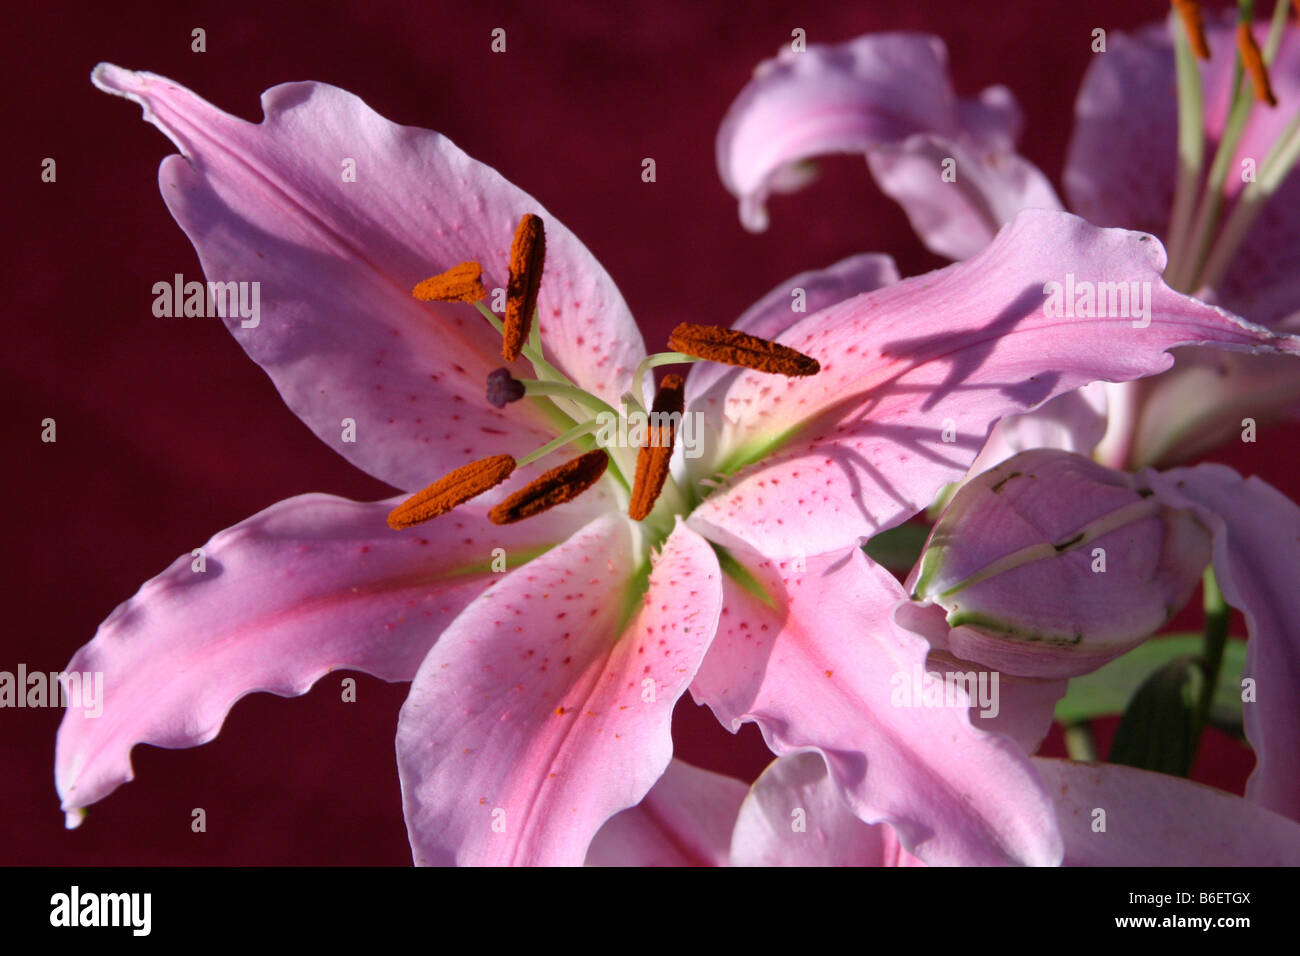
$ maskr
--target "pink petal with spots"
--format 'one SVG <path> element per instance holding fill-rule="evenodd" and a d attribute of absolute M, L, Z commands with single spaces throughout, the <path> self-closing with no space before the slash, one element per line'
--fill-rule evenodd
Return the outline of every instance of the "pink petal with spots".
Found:
<path fill-rule="evenodd" d="M 718 562 L 708 544 L 680 523 L 664 543 L 643 598 L 638 601 L 634 576 L 638 570 L 631 522 L 613 515 L 595 520 L 562 545 L 519 570 L 467 608 L 428 655 L 417 674 L 399 722 L 397 748 L 405 814 L 415 862 L 420 865 L 467 864 L 580 865 L 595 834 L 613 814 L 639 803 L 667 768 L 672 752 L 670 725 L 674 704 L 688 686 L 714 633 L 721 604 Z"/>
<path fill-rule="evenodd" d="M 231 333 L 272 378 L 287 404 L 317 435 L 359 467 L 401 489 L 414 491 L 464 462 L 500 452 L 521 456 L 554 434 L 552 426 L 525 403 L 500 412 L 485 403 L 485 375 L 501 365 L 500 338 L 471 305 L 420 303 L 411 297 L 413 285 L 466 259 L 480 261 L 488 290 L 506 285 L 506 265 L 513 232 L 523 212 L 537 213 L 547 222 L 547 257 L 539 305 L 545 351 L 580 385 L 615 402 L 644 351 L 639 332 L 612 280 L 577 238 L 528 195 L 433 131 L 394 125 L 345 90 L 318 83 L 284 84 L 262 94 L 263 122 L 254 125 L 223 112 L 166 78 L 101 64 L 92 76 L 97 87 L 133 99 L 184 154 L 166 157 L 159 170 L 159 185 L 169 209 L 195 245 L 208 280 L 260 282 L 260 322 L 246 329 L 238 316 L 225 319 Z M 356 442 L 342 441 L 342 420 L 356 422 Z M 343 181 L 343 159 L 355 160 L 355 181 Z"/>
<path fill-rule="evenodd" d="M 1065 864 L 1073 866 L 1300 866 L 1300 823 L 1233 795 L 1180 778 L 1119 765 L 1084 763 L 1034 757 L 1033 763 L 1055 801 L 1065 848 Z M 1098 828 L 1099 810 L 1104 812 L 1104 829 Z"/>
<path fill-rule="evenodd" d="M 735 554 L 769 598 L 765 602 L 729 577 L 724 582 L 725 604 L 717 635 L 691 690 L 696 699 L 709 705 L 725 726 L 757 721 L 769 747 L 780 756 L 812 748 L 823 754 L 837 788 L 860 819 L 892 826 L 909 852 L 933 864 L 1056 864 L 1062 853 L 1051 805 L 1021 749 L 1009 737 L 977 731 L 968 719 L 969 698 L 956 683 L 937 706 L 928 706 L 913 682 L 924 682 L 929 642 L 895 622 L 894 610 L 905 598 L 898 582 L 854 547 L 844 554 L 807 557 L 805 567 Z"/>
<path fill-rule="evenodd" d="M 520 561 L 563 540 L 592 505 L 581 503 L 503 529 L 489 523 L 483 509 L 468 505 L 436 521 L 397 533 L 384 520 L 396 501 L 361 503 L 314 493 L 282 501 L 219 534 L 203 546 L 204 571 L 195 571 L 196 556 L 184 555 L 106 618 L 93 640 L 76 652 L 65 671 L 103 673 L 102 714 L 94 718 L 86 708 L 69 707 L 60 727 L 56 749 L 56 782 L 65 810 L 88 806 L 133 777 L 129 751 L 137 742 L 178 749 L 213 740 L 235 701 L 260 690 L 290 697 L 305 693 L 319 677 L 337 669 L 359 670 L 389 680 L 410 680 L 437 636 L 470 601 L 500 578 L 489 570 L 494 546 L 506 549 L 508 561 Z"/>
<path fill-rule="evenodd" d="M 754 232 L 767 228 L 766 200 L 771 191 L 788 192 L 801 187 L 810 179 L 801 165 L 817 156 L 834 153 L 867 153 L 922 132 L 951 138 L 979 154 L 990 151 L 1010 156 L 1020 124 L 1020 112 L 1006 88 L 992 87 L 972 101 L 958 101 L 947 75 L 947 50 L 937 37 L 913 33 L 882 33 L 863 36 L 837 46 L 811 45 L 801 53 L 789 48 L 757 67 L 754 77 L 731 105 L 719 129 L 716 148 L 719 173 L 726 187 L 740 200 L 741 223 Z"/>
<path fill-rule="evenodd" d="M 862 293 L 871 291 L 899 281 L 898 270 L 891 257 L 880 254 L 860 254 L 843 260 L 825 269 L 801 273 L 778 285 L 748 309 L 733 324 L 731 328 L 764 338 L 773 339 L 809 315 Z M 714 428 L 720 426 L 723 403 L 729 386 L 741 373 L 740 369 L 718 363 L 702 362 L 691 366 L 686 381 L 686 400 L 688 408 L 705 414 Z M 696 473 L 706 475 L 712 471 L 713 457 L 706 452 L 705 457 L 686 460 Z"/>
<path fill-rule="evenodd" d="M 1214 532 L 1214 568 L 1226 601 L 1244 614 L 1249 636 L 1243 677 L 1254 681 L 1254 699 L 1243 704 L 1245 734 L 1257 754 L 1257 764 L 1246 784 L 1246 798 L 1294 820 L 1300 820 L 1300 757 L 1296 754 L 1300 732 L 1300 644 L 1296 623 L 1300 618 L 1300 507 L 1258 477 L 1244 478 L 1222 465 L 1207 464 L 1160 474 L 1145 470 L 1141 477 L 1172 507 L 1191 507 Z"/>
<path fill-rule="evenodd" d="M 1082 84 L 1075 108 L 1076 120 L 1064 175 L 1065 190 L 1074 210 L 1097 224 L 1147 230 L 1164 236 L 1169 224 L 1177 167 L 1177 112 L 1174 59 L 1168 25 L 1154 24 L 1130 35 L 1112 31 L 1105 56 L 1095 56 Z M 1293 172 L 1255 224 L 1216 293 L 1216 301 L 1254 321 L 1273 326 L 1295 313 L 1300 291 L 1300 224 L 1293 212 L 1300 204 L 1300 177 Z M 1248 157 L 1259 166 L 1284 128 L 1300 111 L 1300 30 L 1290 23 L 1269 74 L 1280 104 L 1275 109 L 1256 103 L 1230 169 L 1239 172 Z M 1235 61 L 1235 10 L 1207 18 L 1211 60 L 1201 63 L 1209 162 L 1226 123 Z M 1227 195 L 1234 198 L 1244 186 L 1241 175 L 1227 176 Z M 1263 46 L 1269 27 L 1261 20 L 1254 25 L 1257 41 Z M 1142 160 L 1137 162 L 1131 149 L 1116 149 L 1116 143 L 1140 144 Z"/>
<path fill-rule="evenodd" d="M 1025 211 L 974 258 L 846 301 L 792 326 L 779 340 L 821 361 L 820 374 L 796 380 L 746 370 L 727 393 L 720 459 L 732 470 L 750 461 L 762 461 L 738 472 L 691 514 L 690 525 L 724 546 L 743 541 L 767 555 L 817 554 L 891 527 L 927 506 L 940 487 L 963 476 L 999 418 L 1032 410 L 1048 400 L 1096 380 L 1122 381 L 1158 373 L 1173 362 L 1166 350 L 1179 344 L 1211 344 L 1231 348 L 1297 352 L 1297 338 L 1275 334 L 1164 286 L 1165 252 L 1150 235 L 1099 228 L 1064 212 Z M 1071 282 L 1075 304 L 1082 302 L 1082 283 L 1137 283 L 1149 291 L 1150 318 L 1125 316 L 1116 298 L 1113 318 L 1052 315 Z"/>
<path fill-rule="evenodd" d="M 692 766 L 674 758 L 661 778 L 638 804 L 611 817 L 596 835 L 585 859 L 588 866 L 728 866 L 731 830 L 749 787 L 739 780 Z"/>
<path fill-rule="evenodd" d="M 925 866 L 904 850 L 891 828 L 884 824 L 868 825 L 858 818 L 846 804 L 831 779 L 825 762 L 818 753 L 806 752 L 782 757 L 772 763 L 754 784 L 740 808 L 732 837 L 731 859 L 734 866 Z"/>

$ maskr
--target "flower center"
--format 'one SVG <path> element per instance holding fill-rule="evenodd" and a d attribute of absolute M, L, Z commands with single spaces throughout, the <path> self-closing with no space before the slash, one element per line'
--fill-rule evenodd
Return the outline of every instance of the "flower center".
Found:
<path fill-rule="evenodd" d="M 653 539 L 665 537 L 672 527 L 672 515 L 689 511 L 692 502 L 672 478 L 670 464 L 684 412 L 684 377 L 669 373 L 657 389 L 648 414 L 643 407 L 643 376 L 655 366 L 708 360 L 785 376 L 809 376 L 821 370 L 818 361 L 784 345 L 733 330 L 693 324 L 679 324 L 668 339 L 671 351 L 647 356 L 633 373 L 631 390 L 623 395 L 619 410 L 577 385 L 545 358 L 535 316 L 544 268 L 546 235 L 540 216 L 524 214 L 511 244 L 505 322 L 486 308 L 481 264 L 467 261 L 418 283 L 412 291 L 417 300 L 472 303 L 502 336 L 502 356 L 508 363 L 522 356 L 532 364 L 536 379 L 515 379 L 506 367 L 493 371 L 487 378 L 485 399 L 497 409 L 527 398 L 537 401 L 561 431 L 557 437 L 517 461 L 510 455 L 491 456 L 457 468 L 394 508 L 387 519 L 390 526 L 399 530 L 437 517 L 504 482 L 517 469 L 574 443 L 587 448 L 584 453 L 546 472 L 490 510 L 489 519 L 500 525 L 525 519 L 571 500 L 597 483 L 608 471 L 628 493 L 627 515 L 634 521 L 650 523 Z M 635 442 L 622 437 L 637 434 Z"/>

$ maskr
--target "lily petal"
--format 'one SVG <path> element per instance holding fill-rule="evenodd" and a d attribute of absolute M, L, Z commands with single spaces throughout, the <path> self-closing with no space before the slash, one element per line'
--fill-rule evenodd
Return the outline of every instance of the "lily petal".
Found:
<path fill-rule="evenodd" d="M 561 542 L 594 503 L 579 503 L 507 529 L 490 524 L 484 508 L 467 505 L 439 521 L 403 532 L 391 531 L 384 519 L 396 501 L 359 503 L 319 493 L 284 500 L 213 537 L 203 548 L 202 559 L 185 554 L 117 608 L 64 669 L 69 673 L 103 673 L 102 714 L 70 707 L 60 727 L 56 747 L 56 782 L 65 810 L 88 806 L 133 778 L 129 751 L 136 742 L 177 749 L 213 740 L 235 701 L 257 690 L 292 697 L 306 692 L 318 678 L 336 669 L 359 670 L 391 681 L 411 679 L 438 633 L 474 598 L 500 578 L 491 572 L 492 548 L 505 548 L 508 561 L 531 555 Z"/>
<path fill-rule="evenodd" d="M 896 623 L 892 612 L 904 599 L 899 583 L 854 547 L 846 553 L 809 557 L 802 572 L 791 562 L 772 563 L 755 555 L 733 554 L 768 597 L 765 601 L 729 577 L 724 581 L 725 605 L 716 638 L 691 689 L 732 730 L 756 720 L 770 749 L 779 755 L 813 749 L 824 755 L 834 781 L 857 816 L 869 823 L 889 822 L 909 851 L 933 864 L 1056 864 L 1061 852 L 1050 802 L 1020 748 L 1009 738 L 976 730 L 968 718 L 969 699 L 958 686 L 951 706 L 913 706 L 900 695 L 925 668 L 929 643 Z"/>
<path fill-rule="evenodd" d="M 1300 645 L 1295 622 L 1300 619 L 1300 593 L 1295 585 L 1300 573 L 1300 507 L 1269 485 L 1255 477 L 1244 479 L 1226 466 L 1207 464 L 1160 473 L 1145 470 L 1141 475 L 1164 501 L 1176 507 L 1191 507 L 1214 534 L 1214 568 L 1226 601 L 1245 615 L 1248 637 L 1244 676 L 1254 682 L 1255 698 L 1243 705 L 1245 733 L 1257 755 L 1257 764 L 1246 784 L 1246 798 L 1294 820 L 1300 820 L 1300 763 L 1295 742 L 1300 738 Z"/>
<path fill-rule="evenodd" d="M 410 293 L 415 284 L 466 259 L 482 262 L 486 287 L 506 287 L 506 262 L 515 228 L 523 212 L 541 215 L 547 226 L 547 259 L 539 304 L 543 344 L 553 361 L 582 387 L 615 402 L 644 351 L 639 331 L 611 279 L 578 239 L 527 194 L 435 132 L 390 123 L 349 92 L 320 83 L 291 83 L 272 88 L 261 96 L 265 120 L 256 125 L 222 112 L 169 79 L 103 64 L 92 75 L 97 87 L 134 100 L 183 153 L 165 158 L 158 173 L 163 199 L 195 246 L 209 280 L 260 282 L 261 320 L 250 328 L 236 315 L 225 322 L 247 353 L 269 373 L 287 404 L 319 436 L 360 468 L 400 489 L 412 491 L 467 461 L 500 453 L 522 456 L 555 434 L 548 421 L 524 403 L 506 415 L 484 401 L 486 374 L 500 365 L 500 339 L 471 305 L 416 302 Z M 356 422 L 356 441 L 343 442 L 341 421 Z M 355 160 L 355 181 L 342 181 L 341 162 Z"/>
<path fill-rule="evenodd" d="M 824 759 L 813 751 L 783 756 L 772 763 L 756 781 L 740 807 L 732 837 L 730 856 L 733 866 L 925 866 L 922 862 L 906 852 L 887 824 L 868 825 L 855 816 L 832 782 Z"/>
<path fill-rule="evenodd" d="M 1060 210 L 1064 207 L 1046 176 L 1033 164 L 1013 152 L 995 152 L 980 144 L 972 144 L 933 134 L 916 134 L 900 142 L 879 145 L 868 152 L 868 165 L 880 188 L 903 207 L 915 232 L 931 251 L 955 260 L 969 257 L 989 244 L 1000 228 L 1025 209 Z"/>
<path fill-rule="evenodd" d="M 1180 344 L 1214 344 L 1221 347 L 1296 352 L 1298 343 L 1167 288 L 1160 278 L 1166 259 L 1160 244 L 1147 234 L 1100 229 L 1068 213 L 1025 211 L 976 257 L 835 305 L 789 329 L 779 340 L 821 361 L 821 373 L 795 381 L 745 370 L 727 392 L 722 456 L 739 465 L 763 460 L 738 472 L 691 514 L 690 525 L 726 547 L 742 541 L 771 556 L 823 553 L 892 526 L 927 506 L 941 486 L 962 477 L 999 418 L 1033 409 L 1049 399 L 1096 380 L 1121 381 L 1159 373 L 1173 362 L 1166 350 Z M 1076 283 L 1135 283 L 1149 294 L 1150 318 L 1055 316 L 1049 302 L 1063 298 L 1061 286 Z"/>
<path fill-rule="evenodd" d="M 588 866 L 728 866 L 731 829 L 749 788 L 740 780 L 691 766 L 674 757 L 663 775 L 637 806 L 621 811 L 610 818 L 593 839 L 585 861 Z"/>
<path fill-rule="evenodd" d="M 1034 765 L 1056 802 L 1065 849 L 1065 864 L 1073 866 L 1295 866 L 1300 864 L 1300 824 L 1241 798 L 1185 779 L 1120 765 L 1072 762 L 1058 759 L 1033 758 Z M 1096 825 L 1104 818 L 1104 829 Z"/>
<path fill-rule="evenodd" d="M 631 522 L 620 516 L 608 515 L 591 522 L 568 541 L 516 571 L 466 609 L 432 649 L 417 674 L 399 720 L 397 746 L 404 810 L 416 864 L 481 864 L 581 865 L 595 833 L 613 814 L 639 803 L 667 768 L 672 752 L 670 725 L 673 706 L 690 682 L 715 631 L 721 603 L 718 562 L 708 544 L 680 523 L 664 544 L 642 599 L 637 595 Z"/>
<path fill-rule="evenodd" d="M 814 45 L 799 53 L 788 49 L 757 67 L 754 78 L 732 104 L 718 132 L 717 162 L 724 185 L 739 198 L 742 223 L 753 232 L 767 228 L 765 201 L 770 192 L 799 189 L 810 177 L 796 174 L 806 160 L 828 153 L 863 153 L 885 192 L 902 203 L 926 244 L 937 253 L 962 257 L 976 252 L 1021 207 L 1061 208 L 1049 183 L 1038 170 L 1012 152 L 1022 119 L 1013 97 L 1005 87 L 990 87 L 974 100 L 958 101 L 948 76 L 946 47 L 937 37 L 913 33 L 877 33 L 834 46 Z M 940 180 L 940 161 L 949 157 L 957 161 L 957 187 Z"/>
<path fill-rule="evenodd" d="M 760 299 L 738 318 L 731 328 L 762 338 L 773 339 L 808 316 L 850 298 L 898 282 L 900 277 L 892 257 L 881 254 L 861 254 L 844 259 L 825 269 L 803 272 L 781 283 Z M 715 428 L 720 425 L 723 405 L 728 387 L 741 373 L 741 369 L 713 362 L 703 362 L 691 366 L 686 382 L 686 403 L 688 408 L 705 413 Z M 708 455 L 701 459 L 688 459 L 688 463 L 699 462 L 695 467 L 706 474 L 711 470 L 713 459 Z"/>

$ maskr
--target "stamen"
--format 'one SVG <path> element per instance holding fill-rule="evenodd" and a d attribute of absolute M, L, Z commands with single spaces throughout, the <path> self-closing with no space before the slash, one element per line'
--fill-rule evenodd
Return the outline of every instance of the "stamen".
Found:
<path fill-rule="evenodd" d="M 684 377 L 670 373 L 663 380 L 653 402 L 651 425 L 646 444 L 639 449 L 628 512 L 631 519 L 640 521 L 649 515 L 661 493 L 668 474 L 675 438 L 676 425 L 684 409 Z M 655 425 L 666 420 L 667 425 Z"/>
<path fill-rule="evenodd" d="M 496 408 L 501 409 L 508 404 L 522 399 L 525 395 L 525 387 L 523 383 L 513 377 L 507 369 L 500 368 L 488 374 L 486 395 L 487 401 Z"/>
<path fill-rule="evenodd" d="M 508 362 L 518 358 L 524 345 L 527 341 L 544 269 L 545 241 L 543 222 L 537 215 L 525 214 L 521 219 L 514 236 L 510 254 L 506 309 L 503 336 L 502 356 Z"/>
<path fill-rule="evenodd" d="M 438 275 L 423 280 L 412 289 L 414 298 L 425 301 L 466 302 L 471 303 L 483 300 L 487 294 L 481 280 L 482 268 L 478 262 L 466 261 Z"/>
<path fill-rule="evenodd" d="M 1193 52 L 1197 58 L 1204 60 L 1210 59 L 1210 53 L 1205 35 L 1203 17 L 1197 0 L 1172 0 L 1172 6 L 1181 18 Z"/>
<path fill-rule="evenodd" d="M 738 331 L 719 327 L 682 323 L 675 328 L 669 337 L 668 348 L 697 358 L 787 376 L 808 376 L 819 373 L 820 366 L 817 360 L 786 346 Z"/>
<path fill-rule="evenodd" d="M 1275 107 L 1277 103 L 1261 53 L 1253 35 L 1250 22 L 1240 21 L 1237 25 L 1237 44 L 1244 68 L 1249 75 L 1254 89 L 1256 99 Z"/>
<path fill-rule="evenodd" d="M 401 530 L 439 516 L 503 482 L 516 469 L 515 459 L 508 455 L 498 455 L 469 463 L 451 472 L 409 498 L 390 512 L 387 519 L 388 525 L 395 530 Z"/>
<path fill-rule="evenodd" d="M 550 470 L 493 508 L 488 515 L 494 524 L 509 524 L 539 514 L 575 498 L 596 483 L 604 473 L 609 463 L 609 455 L 603 450 L 597 448 Z"/>

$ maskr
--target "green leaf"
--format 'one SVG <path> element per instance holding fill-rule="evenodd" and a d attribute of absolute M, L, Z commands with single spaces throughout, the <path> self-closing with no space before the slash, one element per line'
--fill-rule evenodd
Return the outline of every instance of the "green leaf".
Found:
<path fill-rule="evenodd" d="M 1096 717 L 1123 713 L 1128 703 L 1149 674 L 1167 662 L 1179 657 L 1193 657 L 1201 652 L 1203 637 L 1199 634 L 1174 634 L 1156 637 L 1090 674 L 1071 679 L 1067 693 L 1056 705 L 1055 719 L 1068 725 Z M 1240 695 L 1240 681 L 1244 668 L 1246 642 L 1240 638 L 1230 638 L 1225 649 L 1210 715 L 1210 724 L 1240 736 L 1242 725 L 1242 707 Z"/>
<path fill-rule="evenodd" d="M 931 530 L 924 524 L 908 523 L 887 530 L 872 537 L 863 548 L 867 556 L 877 563 L 890 570 L 910 570 L 919 557 Z"/>
<path fill-rule="evenodd" d="M 1112 744 L 1109 762 L 1185 777 L 1189 773 L 1199 739 L 1197 704 L 1205 678 L 1201 665 L 1193 657 L 1180 657 L 1167 662 L 1152 674 L 1137 690 L 1124 713 Z"/>

